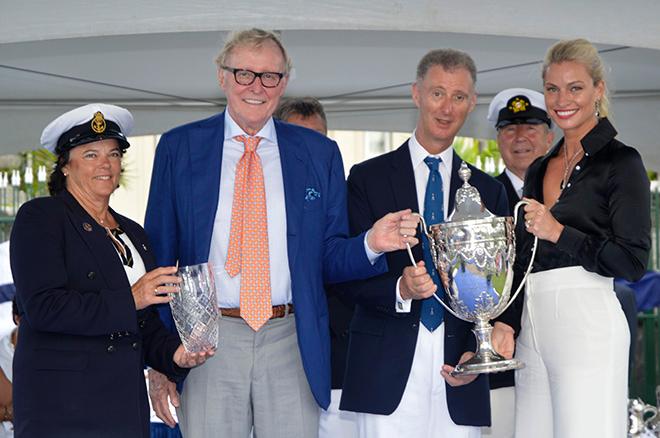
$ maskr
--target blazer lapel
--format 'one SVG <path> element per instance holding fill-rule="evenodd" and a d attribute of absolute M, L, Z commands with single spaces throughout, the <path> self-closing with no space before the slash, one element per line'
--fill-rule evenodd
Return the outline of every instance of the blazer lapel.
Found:
<path fill-rule="evenodd" d="M 408 142 L 407 140 L 403 145 L 398 148 L 391 156 L 391 171 L 389 176 L 391 188 L 395 201 L 395 211 L 411 208 L 413 212 L 419 213 L 421 211 L 418 202 L 414 175 Z M 421 248 L 421 245 L 417 245 L 411 249 L 417 260 L 421 260 L 423 256 Z"/>
<path fill-rule="evenodd" d="M 276 121 L 275 126 L 282 170 L 287 224 L 287 251 L 289 259 L 289 266 L 295 266 L 296 258 L 300 242 L 300 230 L 302 218 L 307 170 L 305 163 L 305 157 L 306 153 L 300 139 L 295 133 Z"/>
<path fill-rule="evenodd" d="M 142 233 L 135 229 L 134 225 L 125 218 L 111 209 L 111 212 L 119 224 L 121 228 L 130 240 L 133 245 L 137 250 L 145 266 L 147 272 L 151 271 L 155 266 L 155 260 L 146 240 L 146 234 Z"/>
<path fill-rule="evenodd" d="M 193 200 L 192 204 L 193 238 L 188 244 L 195 247 L 183 252 L 189 256 L 183 261 L 187 264 L 200 263 L 208 260 L 213 227 L 218 205 L 221 171 L 221 163 L 224 140 L 224 121 L 225 113 L 224 112 L 204 121 L 200 127 L 191 134 L 188 147 L 191 171 L 191 181 L 189 197 Z"/>
<path fill-rule="evenodd" d="M 82 207 L 68 191 L 64 190 L 58 196 L 67 206 L 70 212 L 70 217 L 74 227 L 89 250 L 89 252 L 96 261 L 99 268 L 99 272 L 108 286 L 112 288 L 126 287 L 128 282 L 125 272 L 114 247 L 110 239 L 107 237 L 105 228 L 101 227 Z"/>

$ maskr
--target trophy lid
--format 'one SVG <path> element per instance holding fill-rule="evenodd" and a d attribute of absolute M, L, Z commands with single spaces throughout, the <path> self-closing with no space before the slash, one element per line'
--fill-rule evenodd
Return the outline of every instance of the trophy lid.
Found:
<path fill-rule="evenodd" d="M 482 201 L 478 190 L 474 187 L 470 185 L 468 181 L 471 176 L 471 171 L 465 162 L 463 161 L 458 172 L 460 178 L 464 181 L 463 186 L 458 189 L 455 196 L 455 206 L 454 210 L 448 218 L 448 222 L 455 222 L 467 220 L 484 219 L 495 217 L 485 206 Z"/>

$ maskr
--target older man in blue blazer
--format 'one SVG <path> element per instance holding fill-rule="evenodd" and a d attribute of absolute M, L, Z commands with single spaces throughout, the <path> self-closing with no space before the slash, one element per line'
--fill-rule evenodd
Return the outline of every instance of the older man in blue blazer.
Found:
<path fill-rule="evenodd" d="M 354 296 L 357 304 L 350 331 L 348 360 L 340 409 L 358 412 L 359 437 L 474 438 L 480 435 L 479 427 L 490 423 L 488 380 L 486 376 L 453 377 L 448 374 L 456 364 L 467 359 L 475 346 L 471 325 L 445 312 L 432 296 L 435 291 L 441 296 L 443 290 L 431 261 L 428 243 L 423 239 L 423 248 L 415 248 L 414 255 L 419 262 L 413 267 L 405 250 L 387 254 L 389 272 L 368 280 L 347 285 L 346 293 Z M 443 222 L 453 209 L 455 193 L 462 183 L 457 174 L 462 159 L 450 148 L 455 136 L 476 104 L 476 68 L 470 56 L 457 50 L 443 49 L 429 52 L 419 63 L 412 91 L 413 100 L 419 109 L 419 117 L 413 136 L 397 150 L 354 166 L 348 178 L 349 221 L 352 232 L 359 233 L 370 228 L 379 215 L 392 209 L 410 208 L 421 213 L 429 224 Z M 500 183 L 473 167 L 470 183 L 478 189 L 487 208 L 495 214 L 507 215 L 507 200 L 504 188 Z"/>
<path fill-rule="evenodd" d="M 367 232 L 349 240 L 345 188 L 342 160 L 336 143 L 314 131 L 273 120 L 272 116 L 287 84 L 291 63 L 278 37 L 270 32 L 252 29 L 231 34 L 217 60 L 219 84 L 227 96 L 227 111 L 210 118 L 179 127 L 164 134 L 157 149 L 145 225 L 161 265 L 189 265 L 208 261 L 213 265 L 221 314 L 217 359 L 193 370 L 184 384 L 179 411 L 183 435 L 187 438 L 206 437 L 247 437 L 253 429 L 258 437 L 317 437 L 319 407 L 327 408 L 330 397 L 330 360 L 327 303 L 323 284 L 369 277 L 387 271 L 382 252 L 403 248 L 406 242 L 417 243 L 413 233 L 417 222 L 408 210 L 386 215 Z M 157 391 L 153 399 L 157 413 L 171 424 L 172 420 L 164 405 L 164 391 Z M 153 374 L 154 388 L 172 388 Z"/>

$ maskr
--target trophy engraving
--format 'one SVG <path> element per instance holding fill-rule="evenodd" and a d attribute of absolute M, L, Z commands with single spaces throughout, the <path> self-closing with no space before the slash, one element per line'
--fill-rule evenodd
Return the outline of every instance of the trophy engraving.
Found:
<path fill-rule="evenodd" d="M 199 352 L 218 347 L 218 319 L 219 315 L 213 274 L 209 263 L 204 263 L 190 266 L 179 267 L 177 274 L 181 279 L 179 294 L 175 293 L 170 304 L 175 325 L 186 350 L 190 352 Z"/>
<path fill-rule="evenodd" d="M 473 358 L 455 367 L 453 375 L 489 373 L 522 368 L 524 364 L 518 358 L 506 359 L 497 353 L 492 346 L 491 339 L 492 328 L 489 321 L 504 312 L 520 292 L 531 269 L 538 241 L 535 237 L 530 263 L 516 292 L 511 294 L 515 256 L 515 228 L 518 209 L 527 202 L 522 200 L 515 206 L 514 217 L 499 217 L 492 214 L 483 204 L 478 190 L 467 182 L 472 173 L 464 161 L 458 172 L 464 182 L 462 187 L 457 190 L 454 210 L 446 222 L 427 226 L 422 216 L 421 225 L 428 239 L 434 265 L 441 277 L 449 304 L 444 303 L 437 295 L 433 296 L 455 317 L 475 324 L 473 331 L 477 341 L 477 350 Z M 408 253 L 414 266 L 415 261 L 409 246 Z"/>

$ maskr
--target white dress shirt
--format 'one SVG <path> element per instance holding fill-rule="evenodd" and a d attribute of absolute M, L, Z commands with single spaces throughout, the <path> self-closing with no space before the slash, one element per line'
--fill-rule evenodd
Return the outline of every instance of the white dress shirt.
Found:
<path fill-rule="evenodd" d="M 521 179 L 507 168 L 505 172 L 511 182 L 514 189 L 518 195 L 519 198 L 523 197 L 522 196 L 524 181 Z"/>
<path fill-rule="evenodd" d="M 267 216 L 267 230 L 263 230 L 263 234 L 268 236 L 270 269 L 271 297 L 272 305 L 292 303 L 291 283 L 287 247 L 286 214 L 282 169 L 279 148 L 274 124 L 272 117 L 256 135 L 262 138 L 256 150 L 263 168 Z M 225 263 L 228 251 L 236 167 L 245 150 L 243 143 L 234 140 L 234 136 L 247 135 L 231 117 L 229 111 L 225 110 L 224 140 L 221 164 L 221 174 L 218 205 L 215 217 L 211 241 L 209 259 L 214 273 L 219 308 L 240 308 L 240 273 L 232 278 L 225 269 Z"/>
<path fill-rule="evenodd" d="M 424 215 L 424 202 L 427 183 L 430 172 L 429 168 L 423 160 L 429 156 L 442 159 L 439 165 L 439 172 L 441 176 L 443 185 L 443 200 L 444 220 L 452 212 L 448 212 L 449 204 L 451 174 L 453 158 L 453 149 L 451 146 L 439 154 L 431 155 L 417 140 L 414 132 L 408 143 L 414 174 L 418 205 L 420 210 L 419 214 Z M 410 311 L 412 299 L 405 300 L 401 298 L 399 287 L 400 277 L 396 287 L 396 311 L 400 313 L 406 313 Z"/>

